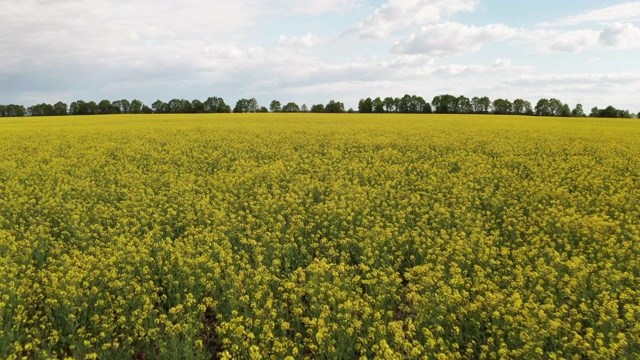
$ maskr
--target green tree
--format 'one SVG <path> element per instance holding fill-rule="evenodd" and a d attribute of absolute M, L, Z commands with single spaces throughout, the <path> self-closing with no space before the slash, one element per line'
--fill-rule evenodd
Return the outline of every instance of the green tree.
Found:
<path fill-rule="evenodd" d="M 80 115 L 80 105 L 77 100 L 76 102 L 72 102 L 69 107 L 69 114 L 72 115 Z"/>
<path fill-rule="evenodd" d="M 27 109 L 22 105 L 12 104 L 8 104 L 10 105 L 4 105 L 0 110 L 0 116 L 5 117 L 22 117 L 26 115 L 27 113 Z"/>
<path fill-rule="evenodd" d="M 41 111 L 41 106 L 39 105 L 35 105 L 28 107 L 26 110 L 27 115 L 30 116 L 42 116 Z"/>
<path fill-rule="evenodd" d="M 550 103 L 548 99 L 542 98 L 544 99 L 539 99 L 535 107 L 535 115 L 540 116 L 551 116 L 552 114 L 550 107 Z"/>
<path fill-rule="evenodd" d="M 442 95 L 437 95 L 432 99 L 431 103 L 433 107 L 434 112 L 439 113 L 443 113 L 448 112 L 449 106 L 445 102 L 445 100 Z"/>
<path fill-rule="evenodd" d="M 286 104 L 282 109 L 283 112 L 291 112 L 289 113 L 296 112 L 300 112 L 300 107 L 294 102 L 290 102 Z"/>
<path fill-rule="evenodd" d="M 607 118 L 617 118 L 621 117 L 620 111 L 614 107 L 613 106 L 609 106 L 604 109 L 599 111 L 598 117 Z"/>
<path fill-rule="evenodd" d="M 244 113 L 249 112 L 249 100 L 247 99 L 239 99 L 236 103 L 236 104 L 233 110 L 234 113 Z"/>
<path fill-rule="evenodd" d="M 492 101 L 487 97 L 486 96 L 484 97 L 475 97 L 471 100 L 472 108 L 472 109 L 474 113 L 489 113 Z"/>
<path fill-rule="evenodd" d="M 133 114 L 138 114 L 142 113 L 143 103 L 139 100 L 135 99 L 133 100 L 132 100 L 129 108 L 129 112 Z"/>
<path fill-rule="evenodd" d="M 513 114 L 520 115 L 525 114 L 526 110 L 526 101 L 522 99 L 517 99 L 513 101 Z"/>
<path fill-rule="evenodd" d="M 330 100 L 328 104 L 325 107 L 325 111 L 331 113 L 341 113 L 345 112 L 345 108 L 343 103 L 338 101 Z"/>
<path fill-rule="evenodd" d="M 217 112 L 220 113 L 230 113 L 231 111 L 231 107 L 225 103 L 223 99 L 221 98 L 219 98 L 219 100 L 217 108 Z"/>
<path fill-rule="evenodd" d="M 400 100 L 398 108 L 398 112 L 403 113 L 408 113 L 413 112 L 412 105 L 412 98 L 409 94 L 405 94 Z"/>
<path fill-rule="evenodd" d="M 15 104 L 11 105 L 9 110 L 11 114 L 15 117 L 22 117 L 26 115 L 26 111 L 25 107 L 21 105 L 20 105 Z"/>
<path fill-rule="evenodd" d="M 216 97 L 209 97 L 204 103 L 204 112 L 209 113 L 227 113 L 231 112 L 231 107 L 226 104 L 222 98 Z"/>
<path fill-rule="evenodd" d="M 457 99 L 456 97 L 455 106 L 455 112 L 458 113 L 467 114 L 473 112 L 473 106 L 469 98 L 466 97 L 461 95 Z"/>
<path fill-rule="evenodd" d="M 457 97 L 447 94 L 439 95 L 434 97 L 431 103 L 434 112 L 439 113 L 455 113 L 457 110 Z"/>
<path fill-rule="evenodd" d="M 234 108 L 233 112 L 242 113 L 257 112 L 260 108 L 258 103 L 256 99 L 254 98 L 250 98 L 252 99 L 242 99 L 238 100 L 235 107 Z"/>
<path fill-rule="evenodd" d="M 571 115 L 571 116 L 576 117 L 584 117 L 586 116 L 584 112 L 582 104 L 577 104 L 575 108 L 572 110 Z"/>
<path fill-rule="evenodd" d="M 373 101 L 373 112 L 378 113 L 382 113 L 385 111 L 384 108 L 384 102 L 380 97 L 376 97 Z"/>
<path fill-rule="evenodd" d="M 549 100 L 549 109 L 551 116 L 561 116 L 563 112 L 563 110 L 564 104 L 559 100 L 555 98 L 553 98 Z"/>
<path fill-rule="evenodd" d="M 471 99 L 472 107 L 474 113 L 480 113 L 480 107 L 479 100 L 480 98 L 476 96 Z"/>
<path fill-rule="evenodd" d="M 98 113 L 101 114 L 114 114 L 119 113 L 120 109 L 112 104 L 109 100 L 105 99 L 105 100 L 100 101 L 98 105 Z"/>
<path fill-rule="evenodd" d="M 248 100 L 248 111 L 251 112 L 255 113 L 256 112 L 260 109 L 260 107 L 257 100 L 254 98 L 252 98 Z"/>
<path fill-rule="evenodd" d="M 26 109 L 26 114 L 29 116 L 48 116 L 55 115 L 54 110 L 54 106 L 49 104 L 44 103 L 31 106 Z"/>
<path fill-rule="evenodd" d="M 54 110 L 54 114 L 59 116 L 68 115 L 68 106 L 66 103 L 59 101 L 57 103 L 53 105 Z"/>
<path fill-rule="evenodd" d="M 270 105 L 270 111 L 273 112 L 279 112 L 282 110 L 282 106 L 280 102 L 277 100 L 273 100 Z"/>
<path fill-rule="evenodd" d="M 162 101 L 158 99 L 154 103 L 153 102 L 151 106 L 155 114 L 156 113 L 166 113 L 167 111 L 167 104 L 166 104 Z"/>
<path fill-rule="evenodd" d="M 325 109 L 323 104 L 314 104 L 316 105 L 312 105 L 311 109 L 309 110 L 313 113 L 321 113 L 325 112 Z"/>
<path fill-rule="evenodd" d="M 187 112 L 185 108 L 185 100 L 181 99 L 172 99 L 167 103 L 166 108 L 166 112 L 171 113 L 183 113 Z M 190 102 L 186 101 L 186 102 L 190 104 Z"/>
<path fill-rule="evenodd" d="M 411 100 L 412 106 L 411 104 L 411 109 L 416 113 L 429 113 L 431 112 L 431 108 L 429 104 L 425 101 L 425 99 L 420 96 L 414 95 L 412 95 Z"/>
<path fill-rule="evenodd" d="M 191 103 L 191 111 L 194 113 L 204 113 L 204 103 L 198 99 L 194 99 Z"/>
<path fill-rule="evenodd" d="M 130 108 L 131 104 L 128 100 L 124 99 L 120 100 L 115 101 L 111 104 L 113 108 L 117 108 L 119 113 L 125 114 L 130 112 Z"/>
<path fill-rule="evenodd" d="M 383 102 L 385 110 L 387 113 L 396 111 L 394 98 L 390 97 L 386 97 Z"/>
<path fill-rule="evenodd" d="M 369 97 L 370 98 L 362 99 L 360 100 L 358 106 L 358 112 L 361 113 L 372 113 L 373 111 L 373 102 L 371 98 Z"/>
<path fill-rule="evenodd" d="M 81 112 L 85 115 L 92 115 L 99 114 L 99 108 L 97 104 L 93 101 L 88 101 L 90 102 L 83 103 L 81 107 Z"/>
<path fill-rule="evenodd" d="M 192 104 L 192 101 L 191 101 L 184 99 L 178 99 L 179 105 L 177 111 L 179 113 L 192 113 L 194 112 Z"/>
<path fill-rule="evenodd" d="M 506 115 L 507 114 L 511 114 L 512 112 L 513 105 L 512 104 L 509 100 L 505 99 L 495 99 L 492 104 L 493 108 L 493 112 L 496 114 Z"/>

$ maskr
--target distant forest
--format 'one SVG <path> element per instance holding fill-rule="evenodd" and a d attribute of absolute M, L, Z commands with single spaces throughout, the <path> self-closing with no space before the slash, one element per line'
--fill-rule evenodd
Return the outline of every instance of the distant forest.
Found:
<path fill-rule="evenodd" d="M 402 97 L 368 98 L 359 100 L 357 111 L 353 109 L 345 110 L 344 103 L 332 100 L 325 104 L 316 104 L 309 107 L 305 104 L 300 106 L 294 102 L 289 102 L 283 105 L 279 100 L 273 100 L 268 107 L 259 105 L 255 98 L 238 100 L 233 110 L 221 97 L 209 97 L 206 101 L 197 100 L 173 99 L 168 102 L 157 100 L 149 106 L 136 99 L 131 101 L 125 99 L 116 101 L 104 100 L 99 102 L 78 100 L 68 105 L 62 101 L 52 104 L 43 103 L 26 108 L 19 104 L 0 105 L 0 117 L 45 116 L 118 114 L 203 113 L 226 113 L 279 112 L 344 113 L 424 113 L 455 114 L 489 114 L 572 117 L 635 118 L 636 114 L 610 106 L 603 109 L 595 107 L 587 114 L 580 103 L 573 110 L 566 104 L 555 98 L 539 100 L 534 107 L 529 101 L 521 99 L 514 100 L 500 99 L 491 100 L 487 97 L 474 97 L 470 99 L 464 96 L 455 96 L 447 94 L 435 96 L 430 103 L 419 96 L 406 94 Z"/>

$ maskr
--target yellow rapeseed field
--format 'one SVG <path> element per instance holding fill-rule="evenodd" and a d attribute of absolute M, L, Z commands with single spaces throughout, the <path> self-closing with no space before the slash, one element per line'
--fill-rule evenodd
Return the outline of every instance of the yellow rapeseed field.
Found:
<path fill-rule="evenodd" d="M 640 358 L 640 122 L 635 120 L 571 119 L 521 117 L 414 115 L 213 114 L 0 119 L 0 359 L 63 359 L 367 359 L 556 358 L 583 359 Z"/>

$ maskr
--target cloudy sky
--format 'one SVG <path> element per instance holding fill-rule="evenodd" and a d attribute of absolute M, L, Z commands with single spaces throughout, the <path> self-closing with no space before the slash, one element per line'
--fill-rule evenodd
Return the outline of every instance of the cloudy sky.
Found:
<path fill-rule="evenodd" d="M 421 95 L 428 101 L 439 94 L 529 99 L 534 104 L 538 99 L 556 97 L 572 106 L 581 102 L 586 109 L 611 105 L 634 112 L 640 111 L 640 1 L 631 2 L 604 0 L 317 0 L 311 1 L 291 0 L 0 0 L 0 103 L 18 103 L 26 106 L 43 102 L 137 98 L 148 104 L 158 99 L 223 97 L 232 107 L 237 99 L 254 97 L 264 106 L 274 99 L 310 105 L 335 99 L 355 108 L 361 97 Z"/>

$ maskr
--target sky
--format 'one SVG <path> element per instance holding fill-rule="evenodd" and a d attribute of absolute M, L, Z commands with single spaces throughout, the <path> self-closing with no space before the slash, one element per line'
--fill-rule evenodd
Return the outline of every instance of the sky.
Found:
<path fill-rule="evenodd" d="M 539 98 L 558 98 L 572 107 L 581 102 L 586 110 L 610 105 L 636 113 L 640 110 L 640 1 L 578 0 L 316 0 L 312 1 L 290 0 L 0 0 L 0 104 L 16 103 L 27 106 L 44 102 L 138 99 L 149 105 L 157 99 L 168 101 L 174 98 L 204 100 L 211 96 L 222 97 L 232 107 L 239 98 L 255 98 L 266 108 L 272 100 L 311 105 L 336 100 L 356 109 L 359 98 L 418 95 L 429 101 L 436 95 L 445 94 L 528 100 L 535 104 Z"/>

